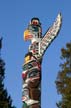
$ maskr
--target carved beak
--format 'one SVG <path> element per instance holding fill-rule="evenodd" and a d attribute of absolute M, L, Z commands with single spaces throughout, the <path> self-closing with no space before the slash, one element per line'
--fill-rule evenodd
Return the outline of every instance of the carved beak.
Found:
<path fill-rule="evenodd" d="M 32 34 L 29 30 L 25 30 L 24 35 L 24 39 L 25 41 L 30 40 L 34 37 L 33 36 Z"/>

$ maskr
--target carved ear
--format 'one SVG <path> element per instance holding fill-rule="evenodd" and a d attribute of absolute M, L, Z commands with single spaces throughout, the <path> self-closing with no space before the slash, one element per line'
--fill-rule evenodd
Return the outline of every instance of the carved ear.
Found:
<path fill-rule="evenodd" d="M 60 30 L 62 22 L 62 18 L 61 13 L 59 13 L 54 23 L 53 24 L 47 31 L 42 39 L 41 43 L 40 44 L 40 56 L 42 57 L 43 56 L 45 52 L 48 47 L 57 36 Z"/>

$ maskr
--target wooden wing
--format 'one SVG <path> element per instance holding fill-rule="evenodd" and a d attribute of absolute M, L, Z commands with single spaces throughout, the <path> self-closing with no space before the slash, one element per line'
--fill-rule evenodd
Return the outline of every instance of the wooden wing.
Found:
<path fill-rule="evenodd" d="M 52 26 L 48 29 L 46 33 L 43 37 L 40 43 L 40 56 L 42 57 L 48 47 L 57 36 L 60 30 L 62 22 L 62 17 L 60 13 L 59 13 L 55 21 Z"/>

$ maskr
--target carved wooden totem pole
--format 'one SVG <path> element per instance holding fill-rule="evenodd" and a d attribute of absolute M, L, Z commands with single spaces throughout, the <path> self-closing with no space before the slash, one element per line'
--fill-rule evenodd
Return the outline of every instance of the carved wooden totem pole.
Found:
<path fill-rule="evenodd" d="M 43 56 L 45 52 L 48 47 L 57 36 L 58 33 L 61 27 L 62 19 L 61 14 L 58 14 L 58 15 L 55 21 L 51 27 L 49 28 L 44 36 L 42 36 L 42 29 L 41 24 L 38 18 L 32 18 L 29 24 L 27 29 L 25 30 L 24 35 L 24 39 L 25 41 L 29 40 L 31 41 L 31 45 L 29 47 L 28 52 L 25 56 L 24 63 L 22 67 L 23 68 L 22 77 L 23 81 L 22 79 L 22 96 L 23 108 L 41 108 L 41 65 L 43 57 Z"/>

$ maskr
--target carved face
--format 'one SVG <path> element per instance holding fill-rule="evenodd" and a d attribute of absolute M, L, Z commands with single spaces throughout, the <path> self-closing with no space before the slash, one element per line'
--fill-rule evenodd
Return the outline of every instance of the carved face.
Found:
<path fill-rule="evenodd" d="M 41 36 L 42 34 L 42 28 L 40 22 L 38 18 L 33 18 L 27 28 L 24 32 L 24 39 L 25 41 L 29 40 L 33 40 L 35 38 L 39 38 L 43 36 Z"/>
<path fill-rule="evenodd" d="M 35 19 L 34 18 L 31 22 L 31 24 L 36 26 L 39 25 L 39 21 Z"/>
<path fill-rule="evenodd" d="M 39 70 L 40 70 L 40 63 L 35 59 L 33 60 L 29 60 L 29 62 L 24 64 L 23 67 L 23 73 L 27 73 L 26 72 L 36 68 Z"/>
<path fill-rule="evenodd" d="M 22 78 L 25 80 L 25 79 L 32 78 L 35 76 L 37 76 L 41 69 L 40 64 L 40 63 L 35 60 L 31 60 L 31 61 L 24 65 L 23 66 Z"/>
<path fill-rule="evenodd" d="M 39 18 L 34 17 L 33 19 L 32 17 L 30 24 L 33 25 L 41 25 L 40 22 Z"/>

